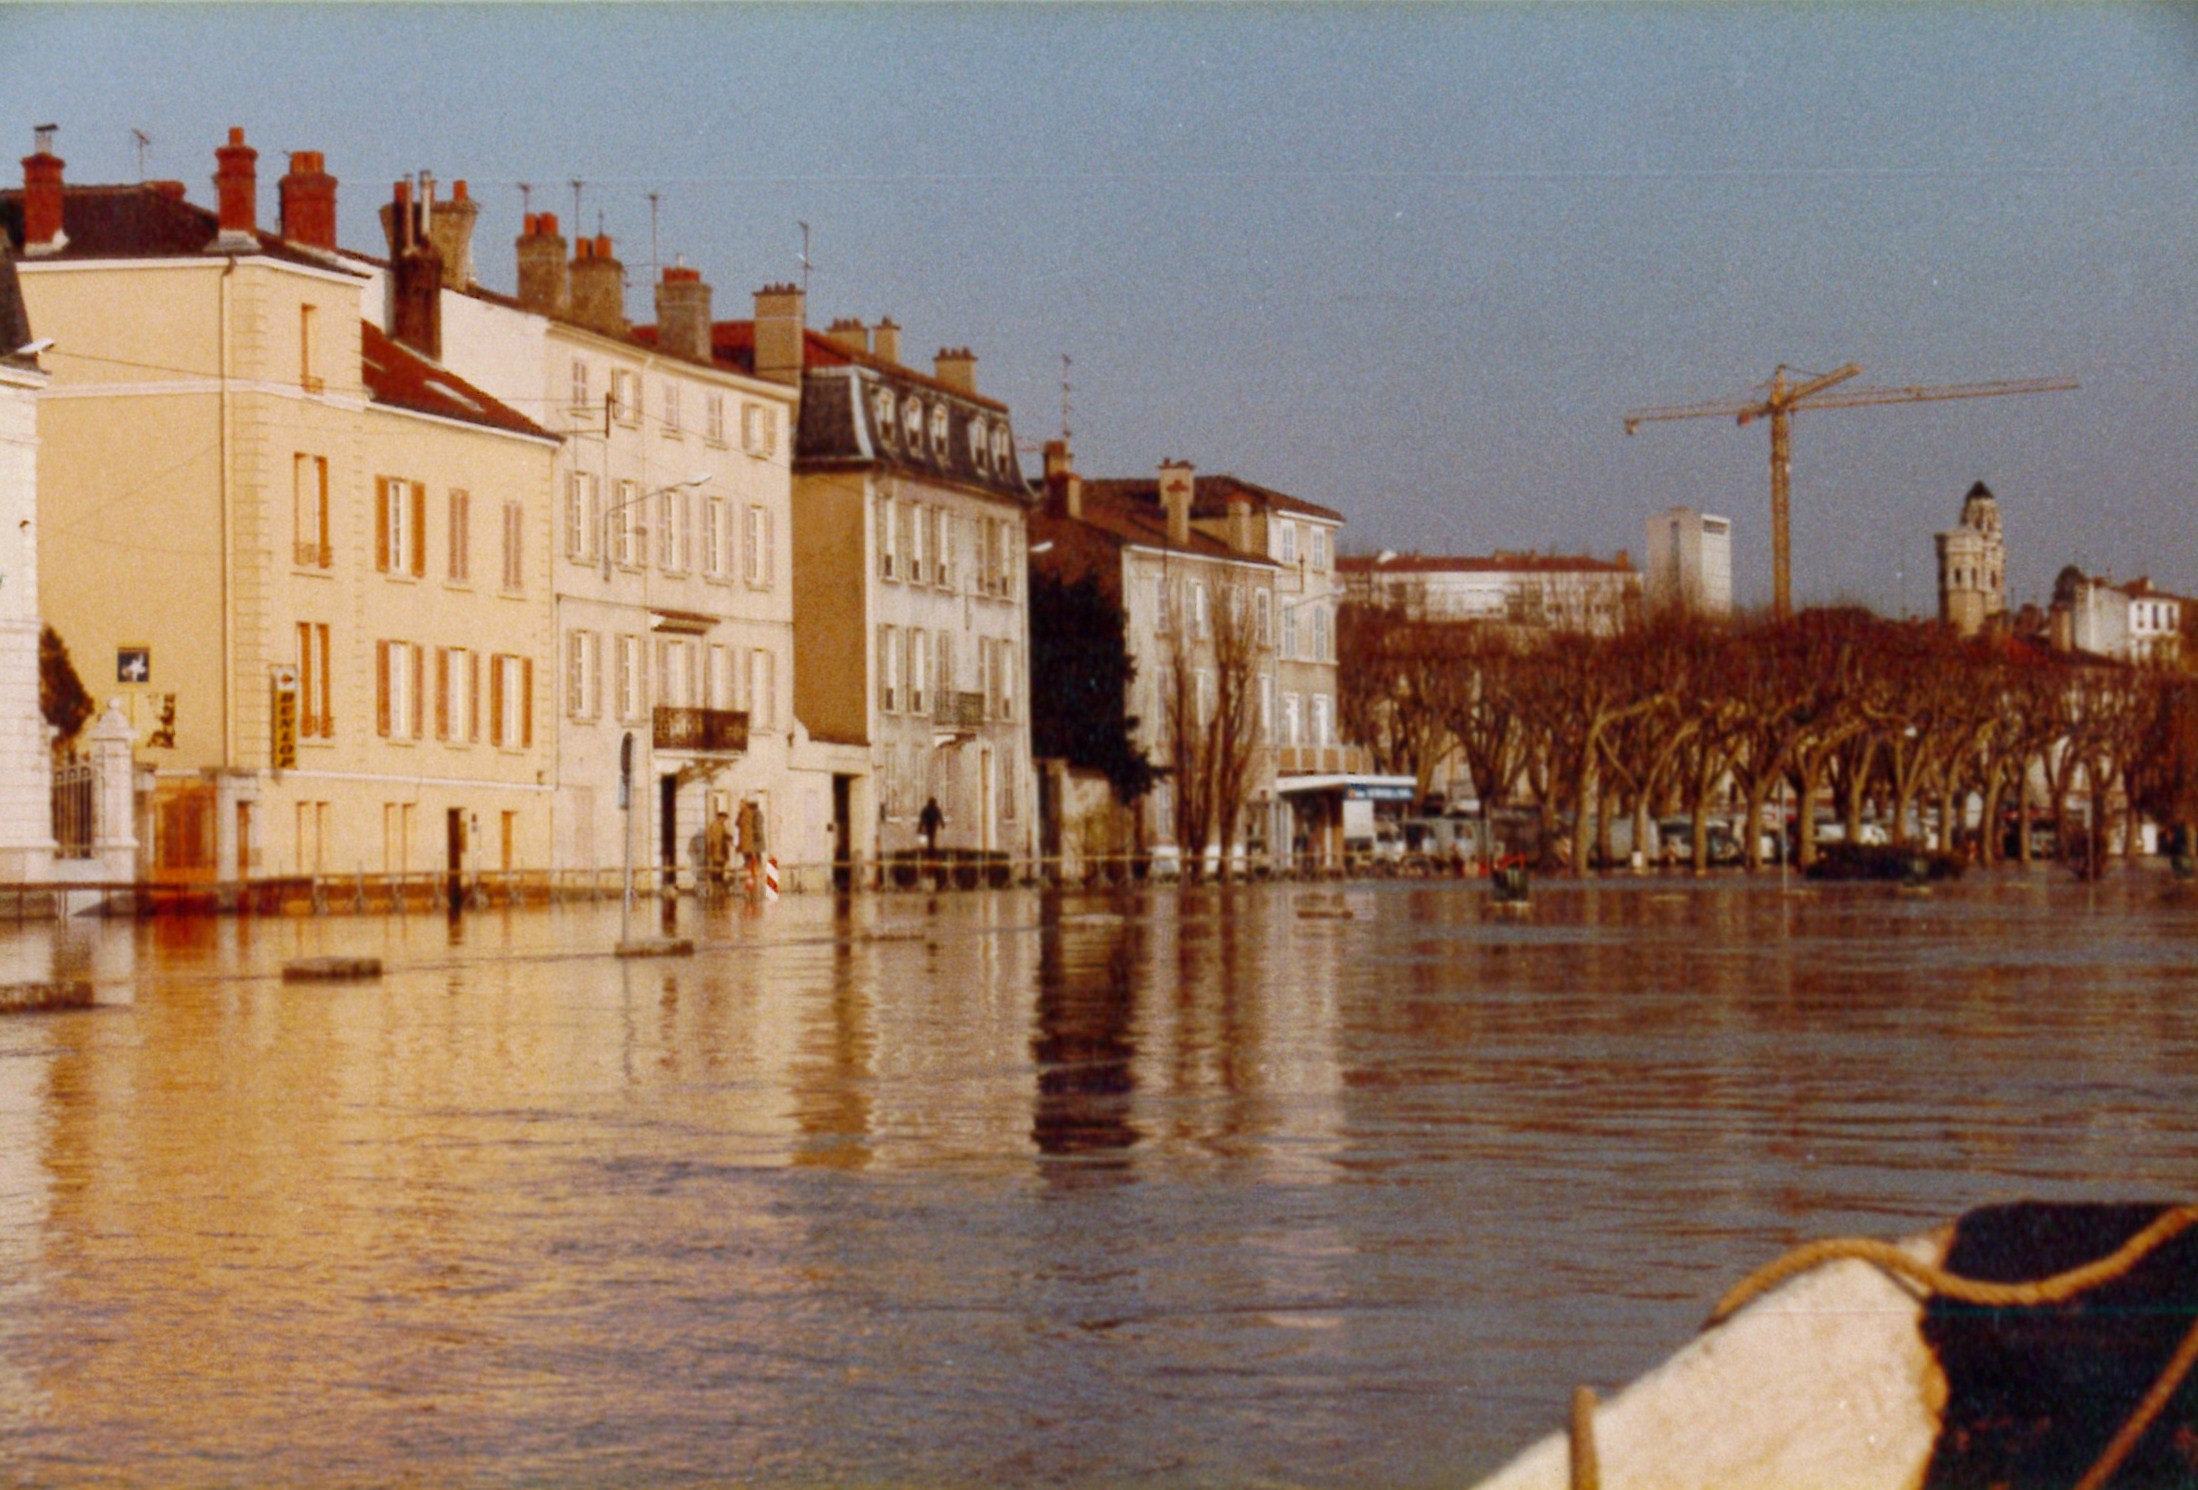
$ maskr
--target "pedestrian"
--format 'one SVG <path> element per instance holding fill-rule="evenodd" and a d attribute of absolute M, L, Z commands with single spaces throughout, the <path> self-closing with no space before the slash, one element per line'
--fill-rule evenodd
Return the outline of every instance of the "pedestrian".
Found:
<path fill-rule="evenodd" d="M 728 816 L 722 808 L 714 810 L 705 830 L 704 853 L 708 892 L 714 894 L 728 887 L 731 844 L 731 832 Z"/>
<path fill-rule="evenodd" d="M 753 798 L 745 798 L 742 803 L 737 823 L 738 851 L 742 856 L 748 894 L 752 897 L 761 893 L 761 862 L 765 851 L 763 821 L 759 806 Z"/>
<path fill-rule="evenodd" d="M 923 838 L 927 857 L 936 855 L 938 835 L 944 823 L 943 812 L 934 797 L 929 797 L 920 812 L 918 822 L 919 830 Z"/>

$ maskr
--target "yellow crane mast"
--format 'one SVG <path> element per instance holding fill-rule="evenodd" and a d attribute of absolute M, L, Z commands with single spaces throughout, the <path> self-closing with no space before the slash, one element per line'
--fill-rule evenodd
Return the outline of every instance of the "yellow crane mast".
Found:
<path fill-rule="evenodd" d="M 1850 363 L 1822 375 L 1799 374 L 1783 365 L 1776 369 L 1767 388 L 1741 400 L 1636 409 L 1624 415 L 1624 430 L 1631 436 L 1643 423 L 1707 417 L 1733 417 L 1742 427 L 1761 417 L 1770 420 L 1772 534 L 1774 557 L 1774 615 L 1781 620 L 1791 615 L 1789 516 L 1790 480 L 1790 420 L 1794 413 L 1804 410 L 1865 407 L 1885 404 L 1959 399 L 2072 390 L 2080 385 L 2072 378 L 2047 378 L 1930 386 L 1837 388 L 1860 374 L 1860 366 Z"/>

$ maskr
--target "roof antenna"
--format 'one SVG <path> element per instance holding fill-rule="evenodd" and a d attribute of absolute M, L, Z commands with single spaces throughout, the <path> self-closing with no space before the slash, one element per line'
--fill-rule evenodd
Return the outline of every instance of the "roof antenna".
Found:
<path fill-rule="evenodd" d="M 152 138 L 142 129 L 133 128 L 131 132 L 135 142 L 140 183 L 146 179 L 146 154 Z"/>
<path fill-rule="evenodd" d="M 581 230 L 581 197 L 583 182 L 580 178 L 571 178 L 570 182 L 574 196 L 574 205 L 572 219 L 572 230 L 577 238 Z"/>
<path fill-rule="evenodd" d="M 1064 445 L 1071 442 L 1071 431 L 1070 426 L 1072 385 L 1071 380 L 1072 357 L 1064 352 L 1062 356 L 1062 401 L 1061 405 L 1062 415 L 1061 438 Z"/>
<path fill-rule="evenodd" d="M 802 247 L 799 261 L 802 269 L 802 288 L 805 305 L 809 292 L 809 282 L 812 265 L 810 254 L 810 225 L 805 221 L 798 221 L 802 237 Z"/>
<path fill-rule="evenodd" d="M 651 282 L 661 279 L 658 245 L 658 217 L 659 193 L 651 192 L 647 194 L 650 209 Z"/>
<path fill-rule="evenodd" d="M 531 184 L 523 181 L 516 184 L 522 195 L 522 213 L 523 219 L 531 216 Z"/>

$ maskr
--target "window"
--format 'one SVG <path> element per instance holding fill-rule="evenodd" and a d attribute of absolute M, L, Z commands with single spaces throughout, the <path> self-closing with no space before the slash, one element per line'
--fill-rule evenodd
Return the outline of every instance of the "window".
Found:
<path fill-rule="evenodd" d="M 508 593 L 521 593 L 525 587 L 524 556 L 523 549 L 525 517 L 523 504 L 516 500 L 507 500 L 503 507 L 503 564 L 502 587 Z"/>
<path fill-rule="evenodd" d="M 768 459 L 775 453 L 776 435 L 776 421 L 771 408 L 758 403 L 744 402 L 742 412 L 744 450 L 751 456 L 761 459 Z"/>
<path fill-rule="evenodd" d="M 1163 575 L 1153 577 L 1153 596 L 1156 633 L 1164 635 L 1169 631 L 1171 623 L 1170 588 L 1167 578 Z"/>
<path fill-rule="evenodd" d="M 889 442 L 896 436 L 895 397 L 890 389 L 880 388 L 874 393 L 872 402 L 873 424 L 881 435 Z"/>
<path fill-rule="evenodd" d="M 1301 696 L 1295 692 L 1286 692 L 1283 697 L 1283 744 L 1293 746 L 1300 742 Z"/>
<path fill-rule="evenodd" d="M 680 493 L 666 490 L 660 494 L 658 500 L 657 564 L 660 570 L 669 573 L 679 571 L 679 539 L 677 518 Z"/>
<path fill-rule="evenodd" d="M 896 579 L 897 533 L 897 504 L 888 497 L 879 496 L 877 506 L 877 533 L 876 538 L 880 578 Z"/>
<path fill-rule="evenodd" d="M 1298 531 L 1296 522 L 1283 521 L 1278 524 L 1278 544 L 1280 561 L 1287 564 L 1298 562 Z"/>
<path fill-rule="evenodd" d="M 704 498 L 702 513 L 703 520 L 702 547 L 703 572 L 707 577 L 720 578 L 725 574 L 723 565 L 725 502 L 717 497 Z"/>
<path fill-rule="evenodd" d="M 453 489 L 448 496 L 447 577 L 452 582 L 463 583 L 470 579 L 470 499 L 468 491 Z"/>
<path fill-rule="evenodd" d="M 934 454 L 943 459 L 948 450 L 949 430 L 949 419 L 947 407 L 943 403 L 934 405 L 931 411 L 930 426 L 931 442 Z"/>
<path fill-rule="evenodd" d="M 758 648 L 750 652 L 749 704 L 751 729 L 766 732 L 776 729 L 775 654 L 767 649 Z"/>
<path fill-rule="evenodd" d="M 1197 637 L 1205 637 L 1210 631 L 1210 619 L 1207 587 L 1203 582 L 1193 581 L 1190 587 L 1192 604 L 1191 623 L 1192 634 Z"/>
<path fill-rule="evenodd" d="M 577 414 L 592 412 L 593 398 L 591 388 L 590 366 L 584 361 L 575 357 L 570 364 L 570 403 L 572 411 Z"/>
<path fill-rule="evenodd" d="M 1017 657 L 1013 642 L 1003 641 L 997 645 L 996 654 L 999 667 L 1000 682 L 998 691 L 1000 704 L 999 717 L 1010 720 L 1016 718 L 1017 674 Z"/>
<path fill-rule="evenodd" d="M 589 473 L 573 472 L 568 477 L 564 518 L 564 540 L 567 557 L 575 561 L 590 561 L 597 557 L 601 511 L 599 478 Z"/>
<path fill-rule="evenodd" d="M 1257 737 L 1260 743 L 1271 743 L 1273 736 L 1274 714 L 1274 680 L 1271 674 L 1262 672 L 1259 679 Z"/>
<path fill-rule="evenodd" d="M 889 625 L 879 627 L 878 642 L 879 708 L 884 712 L 895 712 L 898 707 L 898 690 L 900 667 L 899 640 L 896 627 Z"/>
<path fill-rule="evenodd" d="M 909 508 L 907 528 L 909 543 L 909 554 L 907 576 L 911 583 L 922 583 L 926 575 L 926 543 L 929 527 L 929 519 L 926 509 L 919 504 Z"/>
<path fill-rule="evenodd" d="M 920 716 L 926 712 L 928 691 L 926 684 L 931 660 L 929 635 L 921 629 L 911 629 L 908 635 L 908 702 L 910 712 Z"/>
<path fill-rule="evenodd" d="M 936 674 L 934 682 L 935 692 L 942 697 L 957 689 L 957 675 L 954 664 L 953 633 L 942 629 L 936 636 Z"/>
<path fill-rule="evenodd" d="M 995 462 L 1005 471 L 1008 465 L 1012 451 L 1012 442 L 1006 425 L 995 423 L 992 428 L 992 441 Z"/>
<path fill-rule="evenodd" d="M 633 481 L 620 481 L 617 486 L 617 504 L 614 543 L 614 561 L 622 567 L 634 567 L 638 561 L 642 539 L 641 507 Z"/>
<path fill-rule="evenodd" d="M 1288 604 L 1281 606 L 1281 634 L 1280 655 L 1285 660 L 1294 660 L 1297 655 L 1297 616 L 1295 610 Z"/>
<path fill-rule="evenodd" d="M 662 405 L 663 413 L 663 432 L 669 436 L 678 436 L 681 432 L 681 385 L 675 382 L 666 382 L 663 387 Z"/>
<path fill-rule="evenodd" d="M 1313 617 L 1313 644 L 1312 661 L 1332 661 L 1330 653 L 1329 616 L 1325 605 L 1316 604 L 1312 609 Z"/>
<path fill-rule="evenodd" d="M 566 631 L 565 636 L 565 713 L 568 719 L 592 719 L 602 707 L 602 638 L 591 631 Z"/>
<path fill-rule="evenodd" d="M 333 734 L 331 702 L 330 635 L 327 623 L 299 622 L 297 626 L 299 669 L 299 734 L 306 738 L 330 738 Z"/>
<path fill-rule="evenodd" d="M 1317 572 L 1325 572 L 1329 567 L 1329 543 L 1330 535 L 1327 529 L 1318 527 L 1309 527 L 1312 550 L 1311 568 Z"/>
<path fill-rule="evenodd" d="M 385 640 L 377 642 L 377 735 L 393 739 L 421 739 L 424 734 L 424 692 L 422 688 L 422 648 L 416 644 Z"/>
<path fill-rule="evenodd" d="M 642 412 L 642 388 L 640 376 L 630 369 L 612 369 L 611 380 L 611 396 L 615 415 L 620 422 L 630 426 L 638 426 Z"/>
<path fill-rule="evenodd" d="M 325 383 L 317 371 L 317 310 L 312 304 L 301 304 L 300 311 L 299 347 L 300 351 L 300 386 L 306 393 L 321 393 Z"/>
<path fill-rule="evenodd" d="M 967 440 L 972 464 L 981 471 L 989 470 L 989 446 L 983 421 L 972 419 L 967 426 Z"/>
<path fill-rule="evenodd" d="M 951 589 L 954 583 L 953 563 L 954 553 L 953 533 L 955 521 L 944 507 L 933 508 L 934 540 L 932 544 L 936 581 L 940 587 Z"/>
<path fill-rule="evenodd" d="M 1312 743 L 1322 746 L 1332 745 L 1332 698 L 1324 693 L 1311 695 Z"/>
<path fill-rule="evenodd" d="M 906 399 L 902 410 L 905 438 L 912 451 L 920 447 L 923 433 L 923 406 L 920 400 L 912 395 Z"/>
<path fill-rule="evenodd" d="M 760 505 L 751 505 L 746 510 L 747 528 L 744 547 L 745 566 L 744 577 L 749 586 L 768 589 L 773 580 L 773 548 L 771 515 L 769 509 Z"/>
<path fill-rule="evenodd" d="M 490 658 L 489 731 L 491 743 L 500 748 L 513 749 L 526 748 L 532 744 L 532 659 L 497 653 Z"/>
<path fill-rule="evenodd" d="M 377 479 L 376 564 L 380 572 L 424 577 L 426 565 L 425 484 L 385 477 Z"/>
<path fill-rule="evenodd" d="M 327 457 L 298 453 L 293 458 L 294 557 L 297 565 L 322 569 L 330 568 L 332 561 Z"/>
<path fill-rule="evenodd" d="M 710 444 L 721 445 L 725 443 L 725 402 L 723 394 L 711 393 L 705 397 L 705 438 Z"/>
<path fill-rule="evenodd" d="M 1257 645 L 1263 648 L 1270 644 L 1272 629 L 1272 598 L 1270 592 L 1262 590 L 1255 592 L 1255 640 Z"/>
<path fill-rule="evenodd" d="M 643 659 L 640 639 L 632 635 L 621 635 L 618 639 L 618 675 L 616 680 L 619 714 L 621 721 L 631 722 L 640 718 L 644 710 L 645 681 L 642 675 Z"/>

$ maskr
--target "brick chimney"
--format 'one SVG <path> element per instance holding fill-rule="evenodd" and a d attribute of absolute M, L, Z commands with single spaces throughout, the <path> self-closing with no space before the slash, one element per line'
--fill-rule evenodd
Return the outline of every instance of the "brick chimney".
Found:
<path fill-rule="evenodd" d="M 659 348 L 667 352 L 704 363 L 712 360 L 712 291 L 696 269 L 680 264 L 665 267 L 654 295 Z"/>
<path fill-rule="evenodd" d="M 217 190 L 219 234 L 210 248 L 219 253 L 257 247 L 256 224 L 256 150 L 246 144 L 242 127 L 231 127 L 226 145 L 216 149 L 217 171 L 213 180 Z"/>
<path fill-rule="evenodd" d="M 282 236 L 292 243 L 324 250 L 336 248 L 336 178 L 326 172 L 322 151 L 291 152 L 288 173 L 277 183 Z"/>
<path fill-rule="evenodd" d="M 151 180 L 142 183 L 143 188 L 172 201 L 181 202 L 185 200 L 187 191 L 185 183 L 177 180 Z"/>
<path fill-rule="evenodd" d="M 475 283 L 475 272 L 472 240 L 479 209 L 477 203 L 470 198 L 466 180 L 453 181 L 450 198 L 440 201 L 431 200 L 427 229 L 428 235 L 441 259 L 444 287 L 462 292 Z"/>
<path fill-rule="evenodd" d="M 1188 547 L 1190 533 L 1190 514 L 1195 486 L 1194 467 L 1189 462 L 1163 461 L 1159 468 L 1159 497 L 1166 514 L 1168 542 L 1175 547 Z"/>
<path fill-rule="evenodd" d="M 1072 520 L 1082 520 L 1083 479 L 1074 471 L 1069 446 L 1066 440 L 1048 440 L 1043 447 L 1044 473 L 1043 479 L 1048 493 L 1059 493 L 1061 510 Z"/>
<path fill-rule="evenodd" d="M 799 387 L 805 363 L 805 294 L 798 286 L 789 283 L 768 285 L 754 293 L 754 372 L 757 377 Z"/>
<path fill-rule="evenodd" d="M 1227 529 L 1229 546 L 1237 552 L 1249 554 L 1254 552 L 1252 532 L 1252 507 L 1248 498 L 1240 495 L 1232 495 L 1227 502 Z"/>
<path fill-rule="evenodd" d="M 443 281 L 443 264 L 431 238 L 423 231 L 423 219 L 432 216 L 432 202 L 415 204 L 410 182 L 401 180 L 394 185 L 393 200 L 384 212 L 385 230 L 391 237 L 390 332 L 393 339 L 432 360 L 440 361 L 440 299 Z"/>
<path fill-rule="evenodd" d="M 624 336 L 629 329 L 623 306 L 624 284 L 623 264 L 614 256 L 612 239 L 606 234 L 577 240 L 569 272 L 570 318 L 578 324 L 605 334 Z"/>
<path fill-rule="evenodd" d="M 36 257 L 59 252 L 69 242 L 63 228 L 63 160 L 52 153 L 52 127 L 41 127 L 35 131 L 35 152 L 21 160 L 24 174 L 23 203 L 24 256 Z"/>
<path fill-rule="evenodd" d="M 889 317 L 884 317 L 875 325 L 871 351 L 875 357 L 886 362 L 896 364 L 900 363 L 900 327 Z"/>
<path fill-rule="evenodd" d="M 826 333 L 827 339 L 846 350 L 866 355 L 870 350 L 869 334 L 860 318 L 841 318 L 834 320 Z"/>
<path fill-rule="evenodd" d="M 523 231 L 515 243 L 518 267 L 518 298 L 527 309 L 546 314 L 564 315 L 569 307 L 569 296 L 565 239 L 560 235 L 558 217 L 553 213 L 530 214 L 524 219 Z"/>
<path fill-rule="evenodd" d="M 977 358 L 969 348 L 941 348 L 935 357 L 935 376 L 940 382 L 957 391 L 973 395 L 977 392 L 974 371 Z"/>

